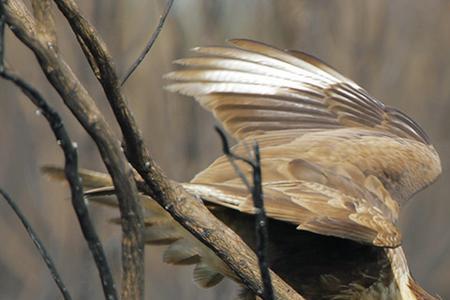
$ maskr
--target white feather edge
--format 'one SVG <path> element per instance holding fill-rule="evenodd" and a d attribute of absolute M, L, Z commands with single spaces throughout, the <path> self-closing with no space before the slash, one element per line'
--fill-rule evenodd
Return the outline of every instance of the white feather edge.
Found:
<path fill-rule="evenodd" d="M 311 86 L 323 89 L 328 86 L 318 79 L 313 77 L 303 77 L 301 81 L 295 81 L 272 76 L 258 74 L 240 71 L 228 70 L 193 70 L 189 69 L 187 70 L 174 71 L 165 75 L 166 79 L 191 82 L 202 81 L 209 81 L 223 83 L 240 83 L 264 85 L 303 90 L 311 90 Z"/>

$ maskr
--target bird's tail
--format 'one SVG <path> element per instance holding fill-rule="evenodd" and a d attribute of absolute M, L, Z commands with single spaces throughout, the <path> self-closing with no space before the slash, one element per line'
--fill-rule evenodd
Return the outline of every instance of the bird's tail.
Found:
<path fill-rule="evenodd" d="M 193 273 L 194 281 L 202 287 L 211 287 L 217 284 L 222 280 L 224 276 L 233 277 L 235 276 L 223 262 L 207 247 L 199 241 L 171 217 L 169 213 L 162 208 L 158 203 L 151 198 L 141 194 L 141 203 L 144 209 L 144 223 L 145 225 L 144 236 L 145 243 L 151 245 L 168 245 L 163 255 L 163 261 L 170 264 L 179 265 L 195 265 Z M 116 207 L 118 205 L 111 179 L 108 174 L 86 170 L 80 170 L 79 173 L 81 177 L 83 185 L 86 188 L 85 195 L 90 202 L 112 207 Z M 54 179 L 61 181 L 65 180 L 63 169 L 59 167 L 47 166 L 42 168 L 43 173 Z M 115 218 L 109 221 L 115 223 L 120 223 L 120 218 Z"/>

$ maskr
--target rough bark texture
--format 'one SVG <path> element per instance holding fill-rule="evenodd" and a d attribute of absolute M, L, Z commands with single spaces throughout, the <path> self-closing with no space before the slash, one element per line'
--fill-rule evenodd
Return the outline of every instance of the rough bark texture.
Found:
<path fill-rule="evenodd" d="M 5 9 L 6 21 L 13 33 L 29 48 L 33 51 L 45 75 L 74 115 L 96 143 L 106 166 L 113 179 L 117 191 L 122 217 L 122 230 L 123 234 L 122 245 L 122 261 L 123 267 L 122 280 L 123 284 L 122 295 L 124 299 L 143 299 L 144 284 L 143 271 L 144 262 L 143 257 L 142 224 L 142 215 L 137 200 L 137 190 L 130 167 L 123 152 L 120 147 L 120 142 L 111 130 L 109 125 L 99 110 L 94 101 L 87 91 L 58 52 L 54 44 L 40 33 L 45 30 L 38 30 L 39 26 L 21 1 L 4 1 L 3 4 Z"/>

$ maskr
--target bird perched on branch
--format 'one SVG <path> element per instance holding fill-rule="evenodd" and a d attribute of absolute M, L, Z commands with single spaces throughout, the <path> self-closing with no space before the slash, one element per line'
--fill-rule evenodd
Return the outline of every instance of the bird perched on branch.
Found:
<path fill-rule="evenodd" d="M 260 146 L 265 208 L 269 219 L 269 262 L 271 269 L 307 299 L 435 299 L 419 286 L 411 276 L 401 245 L 401 233 L 396 225 L 402 205 L 417 192 L 431 184 L 441 172 L 440 159 L 426 134 L 417 123 L 397 109 L 387 106 L 368 94 L 365 90 L 318 59 L 302 52 L 278 49 L 258 42 L 240 39 L 230 41 L 232 47 L 200 47 L 194 49 L 198 56 L 175 61 L 184 67 L 165 76 L 175 82 L 167 86 L 168 90 L 194 97 L 202 106 L 211 111 L 229 133 L 239 141 L 232 151 L 245 156 L 247 150 L 246 143 L 258 142 Z M 254 247 L 253 203 L 249 192 L 224 155 L 184 186 L 189 192 L 199 196 L 211 207 L 214 214 L 239 234 L 250 246 Z M 203 287 L 215 286 L 224 276 L 239 280 L 214 253 L 194 238 L 150 198 L 144 202 L 147 226 L 145 236 L 148 243 L 169 245 L 164 255 L 165 262 L 177 264 L 196 264 L 193 277 Z M 84 171 L 83 183 L 95 190 L 87 193 L 93 201 L 114 205 L 110 179 L 101 174 Z M 57 174 L 56 169 L 46 169 L 50 173 Z M 247 175 L 251 171 L 240 165 Z"/>

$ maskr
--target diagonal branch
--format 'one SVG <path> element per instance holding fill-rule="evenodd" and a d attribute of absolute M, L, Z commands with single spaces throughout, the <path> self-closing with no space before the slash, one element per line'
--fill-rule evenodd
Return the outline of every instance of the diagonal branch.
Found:
<path fill-rule="evenodd" d="M 105 164 L 112 177 L 117 192 L 121 214 L 123 239 L 122 240 L 122 248 L 123 282 L 122 297 L 128 299 L 143 299 L 143 281 L 144 259 L 142 231 L 143 226 L 141 209 L 138 203 L 138 195 L 137 190 L 130 167 L 123 152 L 120 147 L 120 143 L 97 107 L 94 101 L 55 48 L 39 35 L 36 22 L 30 14 L 24 4 L 18 0 L 1 0 L 5 11 L 6 21 L 13 32 L 35 55 L 49 81 L 54 87 L 75 116 L 96 143 Z"/>
<path fill-rule="evenodd" d="M 137 68 L 144 59 L 149 52 L 153 46 L 161 31 L 164 25 L 166 19 L 168 15 L 173 4 L 174 0 L 168 0 L 166 4 L 166 6 L 163 13 L 160 17 L 158 24 L 151 36 L 145 47 L 139 56 L 122 78 L 121 83 L 120 85 L 123 86 L 128 79 Z"/>
<path fill-rule="evenodd" d="M 10 196 L 4 191 L 0 188 L 0 193 L 17 216 L 25 228 L 31 239 L 35 245 L 48 268 L 54 280 L 62 294 L 64 300 L 68 300 L 72 299 L 54 264 L 54 263 L 47 251 L 42 242 L 34 231 L 32 227 L 28 222 L 26 218 Z"/>
<path fill-rule="evenodd" d="M 0 1 L 0 72 L 3 72 L 5 67 L 5 28 L 6 20 L 3 7 L 3 5 Z"/>
<path fill-rule="evenodd" d="M 262 295 L 263 285 L 260 275 L 257 258 L 253 251 L 229 228 L 213 216 L 203 203 L 194 196 L 188 193 L 178 184 L 168 179 L 150 155 L 148 150 L 145 146 L 139 129 L 133 116 L 126 103 L 125 97 L 120 89 L 118 78 L 114 69 L 111 57 L 105 45 L 93 27 L 81 14 L 78 8 L 72 0 L 54 0 L 65 16 L 79 40 L 89 52 L 89 61 L 94 72 L 98 72 L 97 77 L 100 81 L 122 131 L 127 156 L 130 162 L 147 184 L 142 186 L 143 191 L 154 199 L 163 207 L 185 228 L 210 248 L 233 270 L 243 283 L 253 290 L 257 294 Z M 304 299 L 299 295 L 273 272 L 271 272 L 276 299 Z"/>
<path fill-rule="evenodd" d="M 33 14 L 38 24 L 38 30 L 40 31 L 40 35 L 47 40 L 47 42 L 52 44 L 56 46 L 56 36 L 54 19 L 53 19 L 51 7 L 52 3 L 51 0 L 32 0 L 31 2 L 32 4 Z"/>
<path fill-rule="evenodd" d="M 3 5 L 0 5 L 0 76 L 12 82 L 23 91 L 26 96 L 34 103 L 47 120 L 59 144 L 63 150 L 65 158 L 65 174 L 71 188 L 72 200 L 72 204 L 77 216 L 84 236 L 87 242 L 94 259 L 99 272 L 104 293 L 106 298 L 111 300 L 118 299 L 113 278 L 101 244 L 94 227 L 90 219 L 86 204 L 84 201 L 84 194 L 80 179 L 78 175 L 78 159 L 76 145 L 71 141 L 59 115 L 55 110 L 51 108 L 40 93 L 33 87 L 17 75 L 9 71 L 5 68 L 4 55 L 5 48 L 4 39 L 4 28 L 5 20 L 3 12 Z M 19 209 L 8 199 L 8 195 L 3 194 L 21 220 L 35 243 L 38 247 L 52 274 L 65 299 L 71 299 L 67 291 L 53 265 L 52 261 L 39 241 L 32 229 L 21 214 Z"/>
<path fill-rule="evenodd" d="M 33 87 L 17 75 L 4 68 L 2 72 L 0 72 L 0 76 L 12 82 L 24 92 L 24 93 L 39 110 L 39 111 L 47 120 L 56 138 L 64 153 L 65 159 L 65 175 L 70 185 L 71 193 L 72 205 L 76 213 L 83 235 L 87 242 L 99 272 L 104 293 L 106 299 L 118 299 L 113 278 L 102 246 L 89 216 L 89 213 L 84 198 L 84 194 L 80 178 L 78 174 L 78 161 L 77 148 L 76 144 L 72 142 L 66 130 L 58 113 L 52 108 L 48 104 L 41 94 Z"/>

